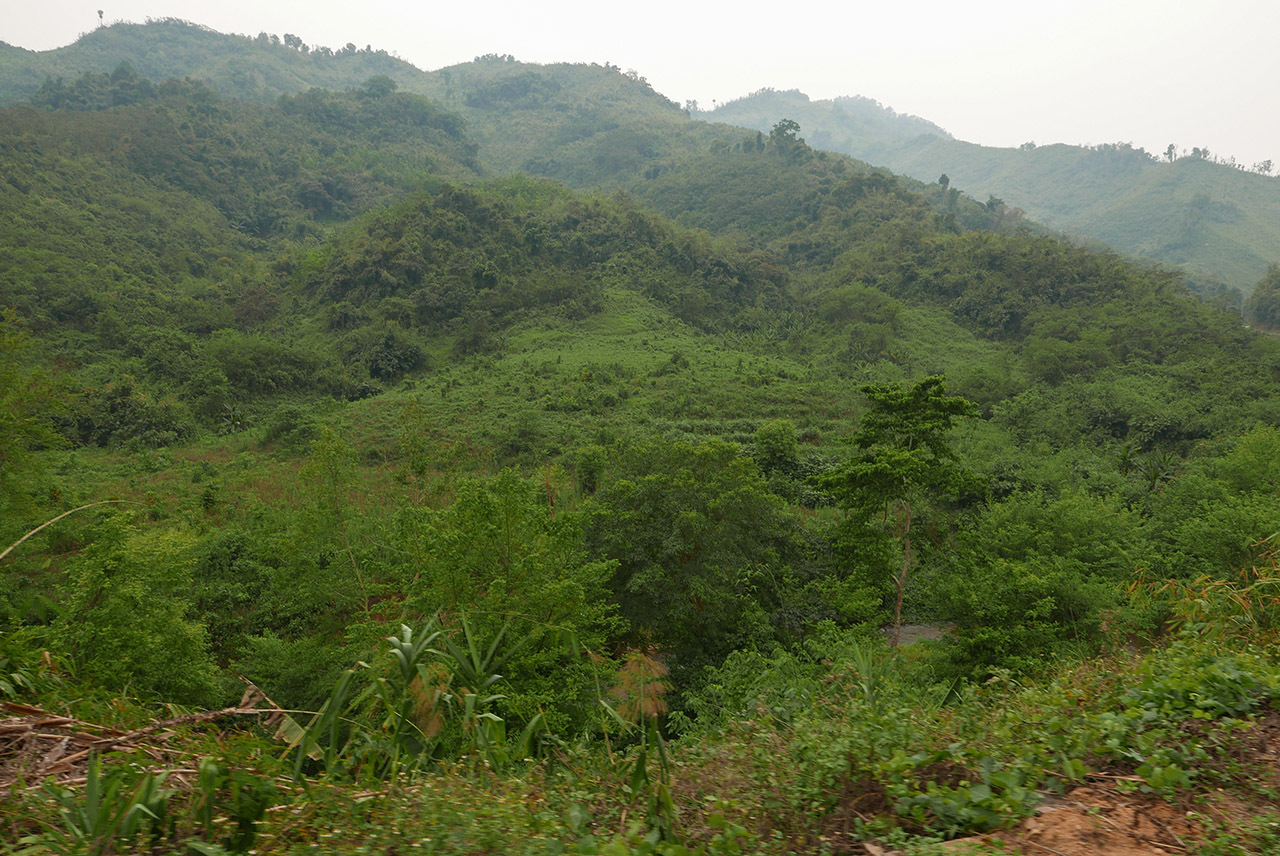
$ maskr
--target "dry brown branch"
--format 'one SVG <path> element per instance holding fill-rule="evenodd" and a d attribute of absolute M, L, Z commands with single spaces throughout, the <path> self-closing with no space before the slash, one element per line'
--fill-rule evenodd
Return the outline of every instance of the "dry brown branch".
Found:
<path fill-rule="evenodd" d="M 140 752 L 157 765 L 175 765 L 181 769 L 192 753 L 167 745 L 178 733 L 180 727 L 207 723 L 230 717 L 255 716 L 270 726 L 286 714 L 253 684 L 247 681 L 248 687 L 237 706 L 170 717 L 129 732 L 53 713 L 31 705 L 0 701 L 0 709 L 12 716 L 0 720 L 0 788 L 10 786 L 20 779 L 31 781 L 53 776 L 67 784 L 83 779 L 83 769 L 91 754 L 128 750 Z"/>

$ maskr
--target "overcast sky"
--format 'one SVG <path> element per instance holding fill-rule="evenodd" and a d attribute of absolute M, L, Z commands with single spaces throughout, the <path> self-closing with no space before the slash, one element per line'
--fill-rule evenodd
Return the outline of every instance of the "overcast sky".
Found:
<path fill-rule="evenodd" d="M 1280 52 L 1273 44 L 1280 30 L 1280 0 L 968 0 L 889 0 L 883 3 L 683 2 L 664 0 L 627 4 L 563 0 L 431 3 L 400 0 L 120 0 L 41 0 L 0 0 L 0 40 L 39 51 L 65 45 L 96 25 L 100 7 L 107 22 L 176 16 L 226 32 L 296 34 L 309 44 L 382 48 L 426 70 L 496 52 L 533 62 L 608 62 L 643 74 L 656 89 L 679 103 L 694 98 L 705 108 L 764 87 L 802 90 L 815 99 L 860 94 L 935 122 L 962 139 L 990 145 L 1126 142 L 1160 153 L 1171 142 L 1188 149 L 1195 145 L 1249 165 L 1264 158 L 1280 162 Z"/>

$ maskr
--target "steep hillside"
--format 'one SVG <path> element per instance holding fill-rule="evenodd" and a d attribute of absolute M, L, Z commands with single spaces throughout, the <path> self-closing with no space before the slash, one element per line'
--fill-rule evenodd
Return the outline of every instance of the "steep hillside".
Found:
<path fill-rule="evenodd" d="M 1172 161 L 1120 144 L 1087 148 L 1060 144 L 1004 149 L 961 142 L 913 117 L 904 117 L 862 100 L 859 111 L 848 109 L 848 100 L 812 101 L 801 93 L 765 91 L 722 105 L 700 117 L 765 130 L 784 117 L 800 122 L 813 146 L 839 151 L 924 181 L 934 181 L 946 174 L 951 184 L 980 199 L 993 195 L 1055 229 L 1107 243 L 1124 252 L 1155 260 L 1186 273 L 1200 291 L 1210 295 L 1232 288 L 1246 295 L 1280 251 L 1280 180 L 1184 154 Z"/>

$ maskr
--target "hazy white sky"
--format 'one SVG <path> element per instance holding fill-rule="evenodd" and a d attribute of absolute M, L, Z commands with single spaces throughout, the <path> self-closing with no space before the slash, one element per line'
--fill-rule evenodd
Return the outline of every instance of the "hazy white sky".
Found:
<path fill-rule="evenodd" d="M 1273 44 L 1280 27 L 1279 0 L 968 0 L 888 0 L 884 3 L 682 2 L 659 0 L 627 5 L 569 0 L 427 3 L 402 0 L 92 0 L 0 0 L 0 40 L 37 50 L 65 45 L 97 24 L 97 9 L 104 9 L 106 22 L 176 16 L 226 32 L 296 34 L 309 44 L 381 47 L 424 69 L 435 69 L 488 53 L 509 53 L 526 62 L 608 62 L 643 74 L 656 89 L 678 102 L 696 98 L 705 107 L 766 87 L 800 89 L 815 98 L 863 95 L 937 123 L 960 138 L 986 144 L 1127 142 L 1161 153 L 1170 141 L 1187 150 L 1196 145 L 1244 163 L 1280 158 L 1280 52 Z"/>

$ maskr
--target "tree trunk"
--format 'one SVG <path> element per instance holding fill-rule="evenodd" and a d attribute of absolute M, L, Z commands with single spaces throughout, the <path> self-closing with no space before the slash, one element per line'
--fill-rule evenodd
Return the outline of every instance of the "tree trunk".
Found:
<path fill-rule="evenodd" d="M 903 536 L 904 546 L 904 560 L 901 571 L 896 580 L 896 599 L 893 626 L 893 631 L 891 644 L 893 648 L 898 647 L 901 627 L 901 616 L 905 585 L 907 578 L 911 560 L 911 544 L 910 535 L 912 519 L 912 506 L 909 500 L 906 504 L 906 515 L 905 528 Z"/>

